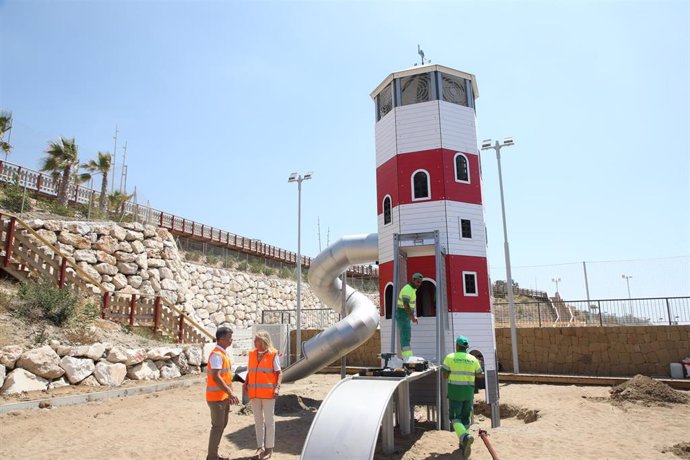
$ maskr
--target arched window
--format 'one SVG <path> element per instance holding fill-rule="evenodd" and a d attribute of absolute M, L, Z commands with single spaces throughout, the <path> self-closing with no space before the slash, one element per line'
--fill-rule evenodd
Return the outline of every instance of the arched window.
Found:
<path fill-rule="evenodd" d="M 430 189 L 429 176 L 428 172 L 424 170 L 418 170 L 413 173 L 412 178 L 413 201 L 418 200 L 422 200 L 431 198 Z"/>
<path fill-rule="evenodd" d="M 436 284 L 431 280 L 423 280 L 421 286 L 417 289 L 416 298 L 416 315 L 419 317 L 432 317 L 436 316 Z"/>
<path fill-rule="evenodd" d="M 384 310 L 386 319 L 392 319 L 393 297 L 393 283 L 388 283 L 384 290 Z"/>
<path fill-rule="evenodd" d="M 469 163 L 467 157 L 461 153 L 457 153 L 454 158 L 455 172 L 455 178 L 456 182 L 470 183 L 469 168 Z"/>
<path fill-rule="evenodd" d="M 383 205 L 383 213 L 384 225 L 390 224 L 392 222 L 391 205 L 391 198 L 388 194 L 385 198 L 384 196 Z"/>

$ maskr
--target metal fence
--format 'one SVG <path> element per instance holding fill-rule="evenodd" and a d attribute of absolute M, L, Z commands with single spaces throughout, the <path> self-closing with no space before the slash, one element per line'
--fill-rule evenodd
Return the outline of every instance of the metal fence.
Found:
<path fill-rule="evenodd" d="M 341 315 L 333 310 L 328 308 L 321 309 L 301 309 L 301 327 L 304 329 L 324 329 L 340 321 Z M 296 310 L 266 310 L 262 311 L 261 318 L 263 324 L 289 324 L 292 328 L 296 326 Z"/>
<path fill-rule="evenodd" d="M 561 300 L 537 302 L 516 303 L 516 327 L 567 327 L 590 326 L 630 326 L 690 324 L 690 297 L 662 297 L 657 298 L 613 299 L 567 301 Z M 509 308 L 507 302 L 493 303 L 496 327 L 509 327 L 510 323 Z"/>
<path fill-rule="evenodd" d="M 121 213 L 142 224 L 153 224 L 167 229 L 175 234 L 197 239 L 259 257 L 295 265 L 297 261 L 297 253 L 264 243 L 259 240 L 238 235 L 149 207 L 139 204 L 135 201 L 128 201 L 122 205 Z M 56 197 L 60 186 L 60 179 L 54 179 L 51 175 L 0 160 L 0 182 L 9 183 L 47 197 Z M 68 200 L 78 204 L 92 204 L 98 201 L 101 192 L 71 182 L 67 192 Z M 370 265 L 348 267 L 348 276 L 359 278 L 378 278 L 378 268 Z M 312 258 L 301 255 L 302 266 L 309 268 Z"/>

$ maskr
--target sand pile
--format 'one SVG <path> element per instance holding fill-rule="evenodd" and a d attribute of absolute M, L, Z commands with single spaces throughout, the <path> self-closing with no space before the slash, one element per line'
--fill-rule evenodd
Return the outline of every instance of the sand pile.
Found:
<path fill-rule="evenodd" d="M 682 459 L 690 459 L 690 442 L 684 442 L 675 445 L 669 448 L 662 450 L 662 453 L 672 453 Z"/>
<path fill-rule="evenodd" d="M 681 392 L 675 390 L 661 382 L 643 375 L 636 375 L 635 377 L 617 386 L 613 387 L 610 391 L 610 399 L 619 402 L 634 402 L 649 406 L 650 405 L 685 404 L 689 402 L 690 398 Z"/>

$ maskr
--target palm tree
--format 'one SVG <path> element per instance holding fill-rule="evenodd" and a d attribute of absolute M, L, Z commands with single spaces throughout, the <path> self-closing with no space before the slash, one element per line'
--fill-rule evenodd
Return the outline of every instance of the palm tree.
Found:
<path fill-rule="evenodd" d="M 124 216 L 125 211 L 123 205 L 131 199 L 134 195 L 129 195 L 116 190 L 108 196 L 110 211 L 114 213 L 121 212 L 120 221 Z"/>
<path fill-rule="evenodd" d="M 108 176 L 112 161 L 110 152 L 98 152 L 97 156 L 97 160 L 91 160 L 87 163 L 81 166 L 93 174 L 85 174 L 89 179 L 95 174 L 101 174 L 102 177 L 101 190 L 99 197 L 99 209 L 104 212 L 107 210 L 107 202 L 108 196 L 107 192 L 108 184 Z"/>
<path fill-rule="evenodd" d="M 61 137 L 59 141 L 51 141 L 46 152 L 47 156 L 43 159 L 41 170 L 50 172 L 53 178 L 57 180 L 62 175 L 58 192 L 58 201 L 61 205 L 66 206 L 68 201 L 67 195 L 72 177 L 74 167 L 78 165 L 78 149 L 74 138 L 68 139 Z"/>
<path fill-rule="evenodd" d="M 4 140 L 4 134 L 12 129 L 12 113 L 8 111 L 0 111 L 0 149 L 4 152 L 7 157 L 11 150 L 11 146 L 9 142 Z"/>

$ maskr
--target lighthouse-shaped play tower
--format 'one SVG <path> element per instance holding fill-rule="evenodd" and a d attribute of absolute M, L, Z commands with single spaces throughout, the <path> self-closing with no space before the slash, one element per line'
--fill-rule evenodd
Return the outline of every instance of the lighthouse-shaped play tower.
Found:
<path fill-rule="evenodd" d="M 412 349 L 415 355 L 437 362 L 453 350 L 454 336 L 463 335 L 469 338 L 471 350 L 482 357 L 487 377 L 488 400 L 493 399 L 496 371 L 494 320 L 491 310 L 480 162 L 476 131 L 475 99 L 478 95 L 475 75 L 438 65 L 423 65 L 390 74 L 371 94 L 375 104 L 375 120 L 378 233 L 381 300 L 380 304 L 382 352 L 399 352 L 393 323 L 397 294 L 412 273 L 421 272 L 425 279 L 418 291 L 416 311 L 418 324 L 412 326 Z M 443 315 L 439 326 L 438 313 Z"/>

